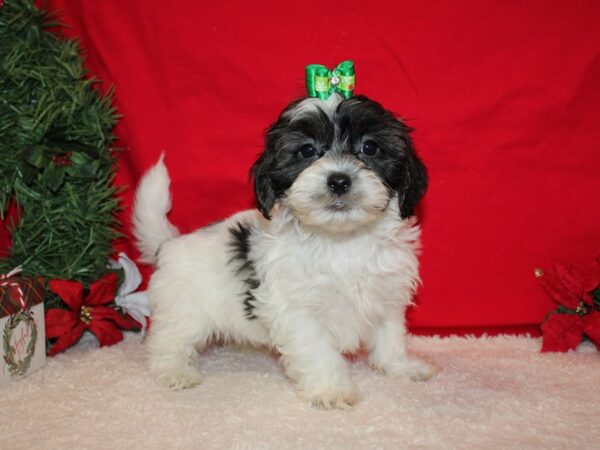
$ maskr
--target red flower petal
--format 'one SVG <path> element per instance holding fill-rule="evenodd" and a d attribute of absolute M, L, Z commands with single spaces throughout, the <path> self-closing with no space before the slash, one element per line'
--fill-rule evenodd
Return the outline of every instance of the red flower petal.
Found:
<path fill-rule="evenodd" d="M 107 306 L 98 306 L 92 308 L 92 316 L 93 320 L 109 320 L 115 323 L 119 328 L 128 330 L 135 329 L 141 329 L 141 325 L 136 321 L 128 315 L 123 315 L 118 311 L 111 307 Z"/>
<path fill-rule="evenodd" d="M 114 300 L 118 282 L 118 275 L 114 272 L 110 272 L 99 280 L 91 284 L 89 294 L 83 303 L 90 306 L 101 305 L 109 303 Z"/>
<path fill-rule="evenodd" d="M 60 296 L 63 301 L 73 310 L 78 311 L 82 304 L 84 287 L 81 283 L 75 281 L 63 280 L 50 280 L 48 284 L 50 290 Z"/>
<path fill-rule="evenodd" d="M 111 322 L 107 320 L 96 320 L 92 319 L 92 321 L 89 325 L 88 328 L 91 332 L 95 334 L 98 339 L 101 346 L 109 346 L 115 344 L 123 339 L 123 335 L 121 331 Z"/>
<path fill-rule="evenodd" d="M 584 291 L 589 297 L 589 302 L 586 297 L 586 302 L 592 305 L 591 295 L 588 295 L 595 289 L 600 287 L 600 264 L 596 263 L 593 263 L 586 272 L 584 276 Z"/>
<path fill-rule="evenodd" d="M 119 324 L 119 325 L 121 329 L 130 330 L 134 330 L 138 331 L 142 329 L 142 325 L 136 320 L 128 314 L 125 314 L 123 317 L 124 321 Z"/>
<path fill-rule="evenodd" d="M 556 261 L 553 264 L 554 270 L 556 275 L 564 287 L 571 293 L 581 300 L 584 290 L 584 276 L 577 268 L 571 265 Z"/>
<path fill-rule="evenodd" d="M 593 312 L 585 317 L 585 323 L 584 332 L 595 345 L 600 350 L 600 312 Z"/>
<path fill-rule="evenodd" d="M 548 352 L 552 351 L 559 352 L 565 352 L 569 350 L 573 350 L 581 343 L 584 327 L 584 322 L 582 318 L 575 314 L 560 314 L 554 313 L 542 325 L 543 339 L 542 352 Z"/>
<path fill-rule="evenodd" d="M 83 333 L 84 329 L 83 323 L 79 323 L 67 333 L 59 337 L 55 343 L 48 352 L 48 355 L 53 356 L 60 352 L 65 350 L 73 345 L 80 339 Z"/>
<path fill-rule="evenodd" d="M 543 288 L 551 298 L 555 302 L 568 308 L 575 310 L 579 304 L 581 300 L 578 296 L 574 294 L 567 289 L 555 274 L 551 273 L 546 273 L 538 277 L 538 280 Z"/>
<path fill-rule="evenodd" d="M 50 309 L 45 312 L 45 326 L 46 336 L 49 338 L 56 338 L 64 335 L 77 325 L 79 321 L 78 316 L 74 312 L 60 309 Z"/>

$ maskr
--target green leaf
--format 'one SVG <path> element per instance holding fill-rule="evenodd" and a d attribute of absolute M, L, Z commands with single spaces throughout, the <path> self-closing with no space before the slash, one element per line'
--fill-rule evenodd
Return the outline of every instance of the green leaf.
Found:
<path fill-rule="evenodd" d="M 21 178 L 25 184 L 30 185 L 35 179 L 39 171 L 40 170 L 23 161 L 19 168 L 19 173 Z"/>
<path fill-rule="evenodd" d="M 5 216 L 4 215 L 8 205 L 9 197 L 7 193 L 1 192 L 0 193 L 0 219 L 4 220 Z"/>
<path fill-rule="evenodd" d="M 596 307 L 600 309 L 600 288 L 596 288 L 593 292 L 592 290 L 592 295 L 593 301 Z"/>
<path fill-rule="evenodd" d="M 49 164 L 44 171 L 43 176 L 43 180 L 46 185 L 52 192 L 56 193 L 62 185 L 64 181 L 66 171 L 64 166 L 57 166 L 53 164 Z"/>
<path fill-rule="evenodd" d="M 45 166 L 47 162 L 47 158 L 45 156 L 45 147 L 40 145 L 32 145 L 25 149 L 24 154 L 24 159 L 30 164 L 35 167 L 39 169 Z"/>
<path fill-rule="evenodd" d="M 79 152 L 85 154 L 92 159 L 96 159 L 100 157 L 99 151 L 94 147 L 73 141 L 70 141 L 58 138 L 53 138 L 51 142 L 54 147 L 59 149 L 59 152 L 63 152 L 70 151 L 74 153 Z"/>
<path fill-rule="evenodd" d="M 577 314 L 576 310 L 570 309 L 562 305 L 559 305 L 556 310 L 557 313 L 562 314 Z"/>
<path fill-rule="evenodd" d="M 71 176 L 75 178 L 82 179 L 97 179 L 97 171 L 95 165 L 96 162 L 89 158 L 86 154 L 74 152 L 71 156 L 71 165 L 67 169 L 67 173 Z"/>

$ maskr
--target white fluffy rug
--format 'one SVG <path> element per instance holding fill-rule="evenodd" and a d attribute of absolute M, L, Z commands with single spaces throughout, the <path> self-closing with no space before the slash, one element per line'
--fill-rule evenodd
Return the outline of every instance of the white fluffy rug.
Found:
<path fill-rule="evenodd" d="M 473 339 L 412 337 L 409 343 L 412 351 L 440 365 L 444 369 L 433 381 L 422 383 L 387 378 L 370 370 L 361 358 L 354 362 L 352 371 L 364 398 L 352 411 L 320 411 L 301 402 L 278 366 L 274 356 L 261 352 L 217 348 L 203 355 L 205 382 L 197 388 L 180 392 L 171 392 L 155 385 L 146 372 L 140 336 L 130 334 L 124 342 L 111 348 L 97 349 L 87 341 L 67 353 L 51 359 L 45 368 L 0 391 L 0 449 L 160 449 L 173 448 L 208 449 L 314 449 L 489 448 L 562 448 L 581 449 L 600 448 L 600 354 L 588 346 L 569 354 L 539 354 L 540 340 L 521 337 L 500 337 Z"/>

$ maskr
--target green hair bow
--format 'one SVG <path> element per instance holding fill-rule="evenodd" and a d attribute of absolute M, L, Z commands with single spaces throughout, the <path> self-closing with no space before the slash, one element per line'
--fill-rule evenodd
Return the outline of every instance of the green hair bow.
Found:
<path fill-rule="evenodd" d="M 354 63 L 349 60 L 339 63 L 332 72 L 325 66 L 318 64 L 311 64 L 306 66 L 306 80 L 308 95 L 311 97 L 317 97 L 321 99 L 327 99 L 334 91 L 340 93 L 347 99 L 352 98 L 355 87 L 355 78 Z"/>

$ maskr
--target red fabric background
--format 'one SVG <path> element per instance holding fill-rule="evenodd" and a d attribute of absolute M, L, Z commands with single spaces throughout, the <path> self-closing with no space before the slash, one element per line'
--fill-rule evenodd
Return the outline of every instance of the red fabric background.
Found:
<path fill-rule="evenodd" d="M 49 8 L 62 10 L 60 17 L 70 28 L 66 34 L 79 37 L 93 74 L 116 88 L 116 106 L 123 117 L 116 131 L 125 150 L 121 157 L 118 183 L 133 189 L 142 172 L 165 150 L 173 182 L 174 206 L 171 220 L 186 232 L 253 204 L 247 170 L 261 148 L 263 131 L 290 100 L 303 94 L 304 65 L 312 62 L 332 66 L 344 59 L 354 59 L 357 70 L 357 90 L 396 112 L 415 128 L 415 143 L 430 172 L 430 189 L 419 211 L 423 228 L 422 278 L 424 284 L 409 318 L 412 330 L 444 331 L 453 330 L 531 330 L 553 306 L 534 280 L 533 268 L 560 259 L 581 265 L 591 262 L 600 246 L 600 3 L 593 1 L 391 1 L 312 1 L 292 2 L 112 0 L 50 0 Z M 129 208 L 133 191 L 129 188 L 122 197 Z M 129 210 L 123 217 L 129 227 Z"/>

